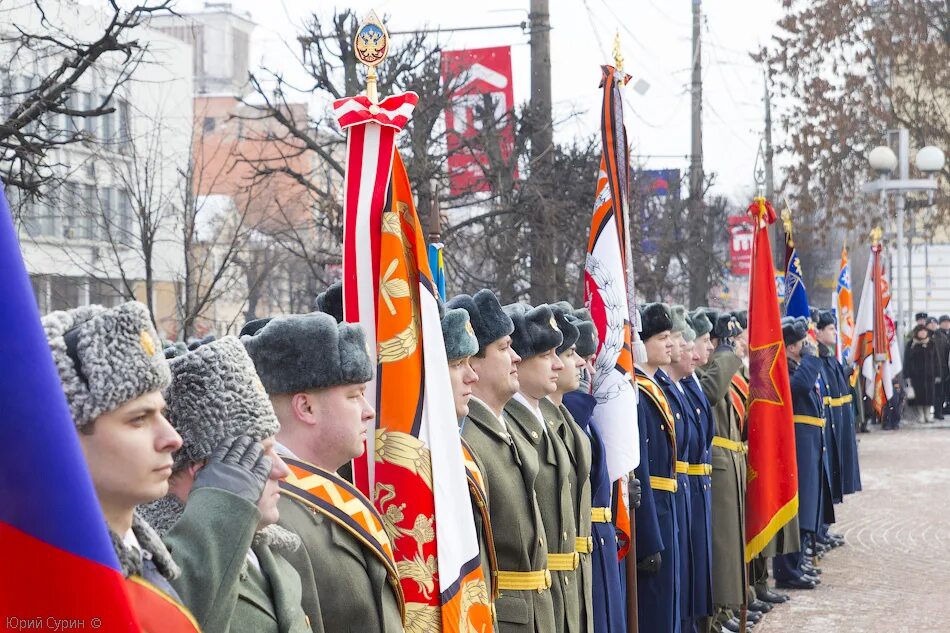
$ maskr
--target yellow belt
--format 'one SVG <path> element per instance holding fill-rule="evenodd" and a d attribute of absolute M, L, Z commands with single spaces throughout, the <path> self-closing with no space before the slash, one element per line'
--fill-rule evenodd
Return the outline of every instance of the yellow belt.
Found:
<path fill-rule="evenodd" d="M 832 397 L 828 396 L 824 397 L 824 403 L 834 407 L 838 407 L 843 406 L 852 402 L 853 398 L 851 394 L 847 394 L 847 395 L 839 397 Z"/>
<path fill-rule="evenodd" d="M 673 493 L 677 492 L 678 484 L 677 479 L 655 476 L 651 476 L 650 481 L 651 487 L 655 490 L 661 490 Z"/>
<path fill-rule="evenodd" d="M 578 568 L 579 562 L 579 555 L 577 551 L 565 553 L 548 553 L 548 568 L 552 571 L 572 571 Z"/>
<path fill-rule="evenodd" d="M 707 463 L 700 463 L 698 464 L 688 464 L 687 474 L 691 476 L 695 476 L 710 475 L 712 472 L 712 465 Z"/>
<path fill-rule="evenodd" d="M 712 446 L 716 446 L 738 453 L 745 453 L 747 450 L 744 444 L 741 442 L 734 441 L 721 436 L 713 436 Z"/>
<path fill-rule="evenodd" d="M 818 417 L 804 415 L 793 415 L 793 422 L 798 423 L 806 424 L 822 428 L 826 425 L 826 419 Z"/>
<path fill-rule="evenodd" d="M 497 571 L 498 589 L 515 591 L 536 590 L 539 592 L 549 589 L 552 583 L 550 571 L 546 569 L 544 570 L 524 572 L 510 571 Z"/>
<path fill-rule="evenodd" d="M 591 511 L 592 518 L 592 522 L 599 523 L 610 523 L 612 520 L 612 513 L 610 507 L 593 507 Z"/>
<path fill-rule="evenodd" d="M 575 547 L 578 553 L 583 554 L 591 554 L 593 547 L 593 539 L 590 535 L 586 537 L 576 537 L 575 542 Z"/>
<path fill-rule="evenodd" d="M 675 463 L 675 473 L 686 474 L 688 473 L 688 468 L 689 464 L 686 462 L 677 460 Z"/>

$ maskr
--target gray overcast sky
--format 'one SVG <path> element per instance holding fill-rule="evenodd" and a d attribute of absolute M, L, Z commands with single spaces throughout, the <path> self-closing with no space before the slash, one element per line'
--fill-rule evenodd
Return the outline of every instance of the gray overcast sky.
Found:
<path fill-rule="evenodd" d="M 553 91 L 556 118 L 575 112 L 580 116 L 560 127 L 559 140 L 596 133 L 599 123 L 599 64 L 610 61 L 614 32 L 620 31 L 626 72 L 652 85 L 644 96 L 626 89 L 626 123 L 634 154 L 648 156 L 642 160 L 647 168 L 687 168 L 690 148 L 690 128 L 691 2 L 687 0 L 551 0 Z M 706 172 L 717 172 L 716 192 L 727 195 L 742 206 L 754 191 L 752 178 L 758 144 L 764 124 L 762 71 L 751 63 L 747 53 L 770 41 L 782 12 L 780 0 L 716 0 L 703 3 L 704 147 Z M 392 30 L 518 23 L 527 19 L 529 0 L 480 0 L 473 4 L 439 0 L 355 0 L 349 4 L 324 0 L 231 0 L 234 10 L 248 12 L 258 25 L 252 45 L 252 67 L 263 62 L 273 68 L 283 68 L 292 79 L 295 64 L 289 50 L 299 50 L 295 38 L 305 18 L 313 12 L 330 16 L 334 7 L 351 8 L 361 15 L 372 9 L 391 16 L 389 25 Z M 521 102 L 529 98 L 529 37 L 516 29 L 442 34 L 447 49 L 512 45 L 515 100 Z M 202 8 L 202 0 L 180 0 L 175 7 L 181 12 Z M 773 124 L 773 136 L 781 136 Z"/>

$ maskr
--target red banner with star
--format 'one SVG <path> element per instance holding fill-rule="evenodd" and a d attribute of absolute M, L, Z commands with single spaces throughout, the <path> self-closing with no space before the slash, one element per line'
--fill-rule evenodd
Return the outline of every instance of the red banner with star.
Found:
<path fill-rule="evenodd" d="M 748 459 L 746 514 L 746 562 L 758 555 L 780 529 L 794 517 L 798 509 L 797 466 L 793 417 L 788 370 L 781 325 L 771 251 L 767 228 L 777 218 L 774 209 L 764 198 L 757 198 L 748 209 L 755 222 L 749 301 L 750 393 L 747 407 Z"/>

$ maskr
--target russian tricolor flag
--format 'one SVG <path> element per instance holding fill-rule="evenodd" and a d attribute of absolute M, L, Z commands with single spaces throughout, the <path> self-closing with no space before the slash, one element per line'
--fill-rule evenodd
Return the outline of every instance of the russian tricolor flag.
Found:
<path fill-rule="evenodd" d="M 124 588 L 124 580 L 83 457 L 63 391 L 48 347 L 6 199 L 0 185 L 0 358 L 4 367 L 0 385 L 0 601 L 0 625 L 8 629 L 70 630 L 76 629 L 124 632 L 141 631 Z"/>

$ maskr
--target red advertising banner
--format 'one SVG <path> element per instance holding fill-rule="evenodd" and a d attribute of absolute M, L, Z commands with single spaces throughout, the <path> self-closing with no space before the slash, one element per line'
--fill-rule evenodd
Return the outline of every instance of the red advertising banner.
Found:
<path fill-rule="evenodd" d="M 501 146 L 501 155 L 506 160 L 511 156 L 514 140 L 513 120 L 508 115 L 514 108 L 511 55 L 510 46 L 449 51 L 442 51 L 442 81 L 453 81 L 457 86 L 445 114 L 447 137 L 448 165 L 450 177 L 450 195 L 489 191 L 492 187 L 485 177 L 484 168 L 488 163 L 488 157 L 483 148 L 474 147 L 468 141 L 481 133 L 486 117 L 479 116 L 479 111 L 489 102 L 494 109 L 491 119 L 497 127 Z"/>
<path fill-rule="evenodd" d="M 751 270 L 752 252 L 754 232 L 754 224 L 751 217 L 745 215 L 728 217 L 730 240 L 730 250 L 731 274 L 738 276 L 748 276 Z"/>

